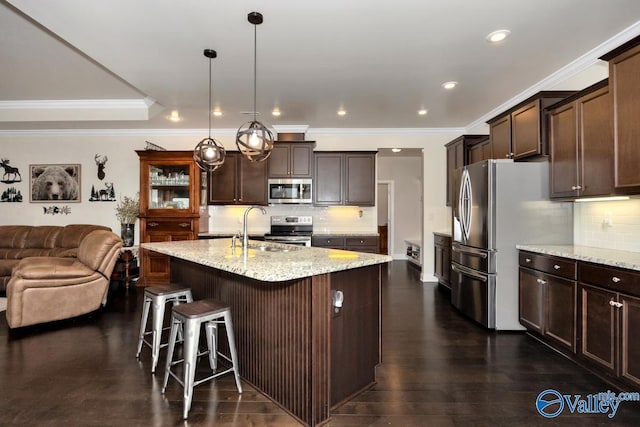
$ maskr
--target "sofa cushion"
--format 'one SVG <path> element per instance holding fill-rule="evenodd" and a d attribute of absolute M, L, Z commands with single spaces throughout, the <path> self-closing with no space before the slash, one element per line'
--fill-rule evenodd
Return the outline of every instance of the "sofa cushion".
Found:
<path fill-rule="evenodd" d="M 112 230 L 108 227 L 98 225 L 80 224 L 72 224 L 64 227 L 58 236 L 56 247 L 63 248 L 78 248 L 84 237 L 93 231 L 98 230 L 103 230 L 110 231 Z"/>
<path fill-rule="evenodd" d="M 114 255 L 117 251 L 119 253 L 122 243 L 120 237 L 109 231 L 101 230 L 90 233 L 81 243 L 78 249 L 78 260 L 80 261 L 95 271 L 99 271 L 103 273 L 109 268 L 113 268 L 113 265 L 109 266 L 115 260 Z"/>
<path fill-rule="evenodd" d="M 16 259 L 6 260 L 8 259 L 0 259 L 0 277 L 3 276 L 11 276 L 13 268 L 18 264 L 20 260 Z"/>
<path fill-rule="evenodd" d="M 54 248 L 58 237 L 62 229 L 60 226 L 33 226 L 28 235 L 26 243 L 24 247 L 27 248 Z"/>
<path fill-rule="evenodd" d="M 27 240 L 28 235 L 32 227 L 30 226 L 12 225 L 14 226 L 0 226 L 0 248 L 24 248 Z"/>

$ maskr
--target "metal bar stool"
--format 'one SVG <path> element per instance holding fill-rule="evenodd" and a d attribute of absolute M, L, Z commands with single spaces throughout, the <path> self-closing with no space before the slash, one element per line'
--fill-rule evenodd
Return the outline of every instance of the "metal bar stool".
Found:
<path fill-rule="evenodd" d="M 145 344 L 151 348 L 152 358 L 152 367 L 151 372 L 154 373 L 158 362 L 160 349 L 167 346 L 167 343 L 161 343 L 161 339 L 162 331 L 168 329 L 163 327 L 165 305 L 172 302 L 173 306 L 180 304 L 193 302 L 192 294 L 189 288 L 172 285 L 167 286 L 153 286 L 145 288 L 143 307 L 136 357 L 139 359 L 143 344 Z M 151 330 L 146 330 L 149 312 L 152 306 L 152 323 Z M 146 336 L 152 334 L 151 342 L 145 339 Z"/>
<path fill-rule="evenodd" d="M 183 418 L 187 419 L 188 413 L 191 407 L 194 387 L 200 384 L 228 373 L 233 373 L 238 391 L 242 394 L 242 388 L 239 376 L 237 356 L 232 324 L 230 307 L 218 301 L 209 299 L 175 306 L 172 309 L 171 329 L 169 338 L 166 367 L 162 391 L 164 394 L 170 375 L 174 377 L 183 388 Z M 195 375 L 196 365 L 198 356 L 207 353 L 209 357 L 209 363 L 214 375 L 195 381 Z M 230 356 L 228 356 L 217 350 L 218 324 L 224 324 L 227 337 Z M 176 338 L 181 325 L 184 329 L 183 359 L 173 361 Z M 202 324 L 205 324 L 205 330 L 208 348 L 208 352 L 198 354 L 198 346 Z M 217 372 L 217 360 L 218 355 L 230 363 L 232 367 Z M 170 368 L 173 366 L 184 362 L 182 379 Z"/>

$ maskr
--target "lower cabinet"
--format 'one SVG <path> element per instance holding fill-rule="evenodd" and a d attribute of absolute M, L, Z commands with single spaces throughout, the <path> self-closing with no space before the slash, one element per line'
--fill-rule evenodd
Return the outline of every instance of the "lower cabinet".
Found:
<path fill-rule="evenodd" d="M 329 249 L 339 249 L 370 253 L 378 253 L 379 236 L 371 235 L 357 236 L 349 235 L 345 236 L 323 235 L 314 235 L 312 238 L 312 246 L 317 247 L 321 247 Z"/>
<path fill-rule="evenodd" d="M 519 303 L 520 323 L 536 335 L 574 360 L 579 360 L 586 367 L 610 378 L 616 382 L 640 391 L 640 341 L 637 336 L 637 331 L 640 326 L 640 272 L 523 251 L 519 252 Z"/>
<path fill-rule="evenodd" d="M 535 332 L 574 353 L 576 348 L 576 291 L 577 287 L 576 276 L 577 272 L 576 262 L 554 257 L 525 252 L 520 252 L 519 284 L 519 318 L 522 325 L 529 330 Z"/>
<path fill-rule="evenodd" d="M 438 280 L 439 283 L 449 289 L 451 289 L 451 255 L 452 241 L 451 237 L 439 234 L 434 234 L 434 274 Z"/>
<path fill-rule="evenodd" d="M 199 218 L 158 218 L 140 217 L 141 235 L 141 242 L 149 243 L 188 240 L 196 240 L 198 232 Z M 165 285 L 169 284 L 170 278 L 170 258 L 166 255 L 161 254 L 157 252 L 142 249 L 140 250 L 141 262 L 141 272 L 142 280 L 140 284 L 144 286 Z"/>
<path fill-rule="evenodd" d="M 580 265 L 580 314 L 582 321 L 580 337 L 581 341 L 578 351 L 579 356 L 599 370 L 614 376 L 635 387 L 640 389 L 640 343 L 637 336 L 637 331 L 640 326 L 640 288 L 640 274 L 619 269 L 590 264 Z"/>

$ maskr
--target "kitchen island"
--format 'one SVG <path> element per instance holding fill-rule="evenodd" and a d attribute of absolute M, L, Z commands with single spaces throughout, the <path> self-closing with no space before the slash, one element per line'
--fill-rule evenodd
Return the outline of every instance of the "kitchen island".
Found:
<path fill-rule="evenodd" d="M 388 256 L 340 250 L 296 246 L 250 241 L 248 250 L 231 247 L 231 239 L 143 243 L 142 247 L 171 257 L 171 281 L 191 288 L 194 299 L 215 298 L 231 306 L 241 377 L 274 401 L 304 424 L 314 426 L 327 422 L 333 409 L 375 384 L 375 368 L 380 362 L 380 299 L 381 265 L 392 259 Z M 341 293 L 344 299 L 341 308 L 334 302 Z"/>

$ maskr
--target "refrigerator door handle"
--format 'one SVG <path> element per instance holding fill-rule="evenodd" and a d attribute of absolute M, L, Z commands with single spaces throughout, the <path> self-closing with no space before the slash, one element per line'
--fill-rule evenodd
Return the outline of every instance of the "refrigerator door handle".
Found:
<path fill-rule="evenodd" d="M 484 259 L 488 258 L 488 254 L 484 252 L 480 252 L 476 251 L 468 250 L 463 249 L 457 246 L 452 246 L 452 251 L 459 252 L 482 258 Z"/>
<path fill-rule="evenodd" d="M 487 282 L 487 277 L 481 274 L 474 272 L 474 271 L 464 267 L 455 265 L 456 264 L 451 264 L 452 270 L 453 270 L 459 273 L 473 278 L 479 280 L 483 282 Z"/>
<path fill-rule="evenodd" d="M 469 240 L 472 217 L 471 219 L 472 206 L 472 196 L 471 181 L 468 170 L 465 168 L 462 173 L 459 193 L 458 206 L 462 234 L 465 242 Z"/>

